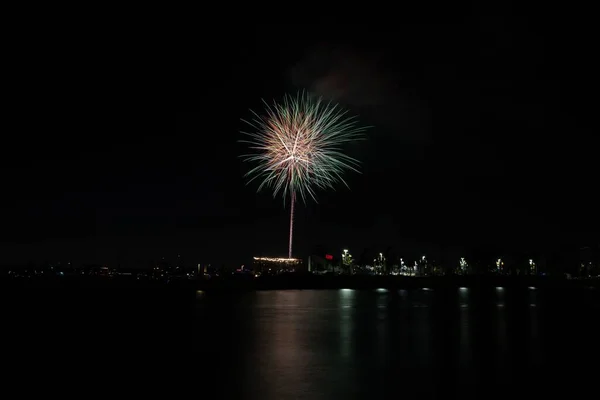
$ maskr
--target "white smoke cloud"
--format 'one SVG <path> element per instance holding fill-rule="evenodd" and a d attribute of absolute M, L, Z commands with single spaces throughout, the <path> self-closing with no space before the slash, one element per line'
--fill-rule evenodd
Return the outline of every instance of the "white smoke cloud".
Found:
<path fill-rule="evenodd" d="M 311 49 L 309 53 L 289 71 L 290 80 L 297 88 L 306 88 L 315 94 L 339 103 L 367 118 L 376 127 L 396 134 L 402 139 L 414 141 L 427 141 L 429 137 L 428 128 L 427 108 L 407 86 L 403 87 L 401 74 L 387 66 L 383 54 L 375 51 L 361 52 L 345 47 L 320 46 Z"/>

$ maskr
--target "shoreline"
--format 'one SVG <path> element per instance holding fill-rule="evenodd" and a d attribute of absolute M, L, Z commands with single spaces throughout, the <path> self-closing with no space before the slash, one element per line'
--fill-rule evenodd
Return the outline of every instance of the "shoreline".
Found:
<path fill-rule="evenodd" d="M 425 289 L 440 290 L 464 288 L 492 288 L 496 287 L 515 288 L 591 288 L 600 288 L 600 278 L 576 279 L 533 276 L 452 276 L 430 277 L 375 276 L 353 275 L 323 276 L 304 274 L 291 274 L 256 278 L 252 277 L 237 276 L 207 280 L 172 280 L 168 282 L 117 278 L 94 277 L 78 278 L 6 280 L 0 282 L 0 288 L 4 291 L 38 289 L 69 290 L 130 290 L 165 290 L 169 292 L 187 291 L 242 290 L 336 290 L 343 289 L 366 290 L 386 289 L 391 290 L 403 290 Z"/>

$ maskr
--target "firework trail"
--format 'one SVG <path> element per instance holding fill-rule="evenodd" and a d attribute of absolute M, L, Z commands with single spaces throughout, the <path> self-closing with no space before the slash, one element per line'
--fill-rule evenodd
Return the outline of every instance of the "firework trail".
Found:
<path fill-rule="evenodd" d="M 362 138 L 365 128 L 357 126 L 355 118 L 351 117 L 337 105 L 325 102 L 320 98 L 314 98 L 304 93 L 299 93 L 296 97 L 286 95 L 281 103 L 265 104 L 266 115 L 260 116 L 253 111 L 254 118 L 250 121 L 243 121 L 253 128 L 253 132 L 242 132 L 250 138 L 245 140 L 253 154 L 243 155 L 244 160 L 256 165 L 245 174 L 249 179 L 248 183 L 257 180 L 261 181 L 257 191 L 267 188 L 272 189 L 274 197 L 281 192 L 285 200 L 290 195 L 290 230 L 288 256 L 292 259 L 292 245 L 294 206 L 298 194 L 305 203 L 309 197 L 316 201 L 315 189 L 333 189 L 336 183 L 341 182 L 347 186 L 341 174 L 346 170 L 358 171 L 358 161 L 343 153 L 342 146 L 346 143 Z"/>

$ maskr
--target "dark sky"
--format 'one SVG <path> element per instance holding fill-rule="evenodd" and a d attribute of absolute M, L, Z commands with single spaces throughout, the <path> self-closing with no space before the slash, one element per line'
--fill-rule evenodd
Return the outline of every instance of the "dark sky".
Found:
<path fill-rule="evenodd" d="M 358 255 L 366 248 L 380 251 L 392 246 L 400 255 L 436 249 L 470 250 L 543 249 L 559 246 L 598 245 L 599 239 L 597 128 L 593 115 L 597 96 L 591 85 L 596 74 L 591 28 L 579 13 L 572 20 L 558 12 L 543 16 L 536 10 L 489 6 L 439 11 L 440 18 L 420 13 L 393 20 L 368 19 L 360 24 L 320 21 L 239 26 L 239 32 L 207 34 L 206 30 L 190 28 L 174 44 L 172 62 L 167 62 L 160 78 L 129 67 L 98 99 L 90 92 L 103 85 L 94 74 L 66 78 L 65 95 L 78 94 L 64 104 L 44 95 L 47 106 L 19 112 L 16 134 L 5 142 L 1 170 L 3 175 L 1 263 L 54 260 L 145 265 L 161 256 L 171 259 L 181 253 L 185 261 L 240 264 L 253 255 L 287 255 L 288 210 L 268 192 L 256 194 L 257 185 L 245 186 L 243 175 L 248 167 L 237 157 L 245 151 L 239 131 L 250 109 L 261 111 L 261 98 L 272 99 L 303 89 L 339 102 L 369 126 L 367 140 L 346 149 L 362 162 L 362 174 L 346 174 L 350 189 L 318 193 L 318 203 L 298 204 L 294 253 L 304 257 L 318 244 L 335 253 L 346 247 Z M 139 72 L 145 100 L 139 103 L 127 83 Z M 153 92 L 159 79 L 166 79 L 174 90 L 168 95 Z M 103 65 L 120 70 L 118 54 L 103 54 Z M 140 108 L 154 95 L 162 102 Z"/>

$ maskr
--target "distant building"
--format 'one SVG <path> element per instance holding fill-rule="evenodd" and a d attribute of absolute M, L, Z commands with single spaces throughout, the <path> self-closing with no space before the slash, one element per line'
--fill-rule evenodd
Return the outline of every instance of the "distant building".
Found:
<path fill-rule="evenodd" d="M 600 245 L 598 248 L 586 247 L 581 248 L 579 252 L 579 259 L 580 269 L 579 276 L 584 277 L 595 277 L 600 275 L 600 267 L 598 264 L 598 256 L 600 252 Z"/>
<path fill-rule="evenodd" d="M 183 260 L 180 254 L 178 254 L 177 257 L 177 259 L 175 267 L 175 274 L 183 274 L 187 272 L 185 268 Z"/>
<path fill-rule="evenodd" d="M 312 252 L 308 259 L 307 271 L 317 274 L 332 273 L 340 271 L 344 259 L 337 256 L 337 251 L 324 245 L 319 245 L 314 247 Z"/>
<path fill-rule="evenodd" d="M 321 274 L 329 272 L 333 272 L 333 268 L 334 260 L 333 255 L 325 254 L 325 256 L 317 255 L 314 254 L 308 257 L 308 271 L 315 274 Z"/>
<path fill-rule="evenodd" d="M 253 269 L 256 274 L 265 275 L 273 275 L 298 271 L 302 265 L 302 260 L 295 258 L 284 258 L 262 257 L 254 257 L 253 262 Z"/>

